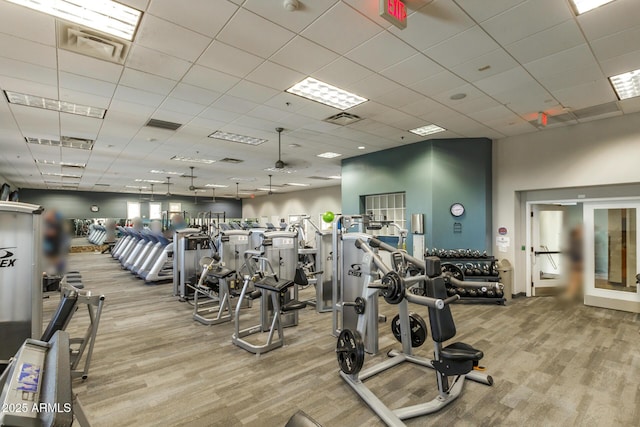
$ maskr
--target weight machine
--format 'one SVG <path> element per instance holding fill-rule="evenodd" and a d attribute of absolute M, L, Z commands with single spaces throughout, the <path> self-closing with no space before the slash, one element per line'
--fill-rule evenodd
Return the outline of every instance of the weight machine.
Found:
<path fill-rule="evenodd" d="M 483 353 L 467 344 L 456 342 L 443 347 L 442 343 L 454 337 L 457 331 L 448 305 L 458 299 L 459 295 L 447 296 L 439 258 L 429 257 L 422 261 L 381 242 L 374 238 L 365 239 L 357 238 L 353 245 L 360 250 L 360 270 L 365 278 L 365 285 L 359 298 L 352 302 L 343 302 L 344 307 L 351 306 L 358 314 L 356 330 L 343 328 L 339 335 L 336 347 L 337 358 L 341 369 L 340 375 L 381 419 L 389 426 L 404 426 L 403 420 L 436 412 L 452 402 L 461 394 L 465 378 L 490 386 L 494 383 L 492 377 L 480 372 L 478 363 L 483 357 Z M 364 383 L 367 379 L 405 362 L 436 370 L 438 396 L 427 402 L 393 410 L 387 407 Z M 403 351 L 392 350 L 388 353 L 389 359 L 362 371 L 365 355 L 365 344 L 363 340 L 369 327 L 376 325 L 367 314 L 371 297 L 376 297 L 379 291 L 387 303 L 398 305 L 399 311 L 396 322 Z M 408 302 L 428 307 L 431 333 L 434 344 L 434 359 L 429 359 L 413 355 L 412 348 L 424 342 L 426 335 L 419 336 L 413 331 L 424 329 L 424 321 L 417 327 L 422 318 L 409 312 Z M 402 277 L 400 260 L 413 266 L 424 274 Z M 388 267 L 377 253 L 379 249 L 392 252 L 393 268 Z M 425 296 L 415 295 L 407 288 L 424 281 Z"/>

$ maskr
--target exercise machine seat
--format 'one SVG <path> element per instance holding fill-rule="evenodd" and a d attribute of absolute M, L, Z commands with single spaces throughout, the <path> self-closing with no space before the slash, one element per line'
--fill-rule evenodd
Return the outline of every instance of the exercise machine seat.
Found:
<path fill-rule="evenodd" d="M 266 276 L 255 282 L 255 287 L 275 292 L 283 292 L 290 288 L 290 287 L 294 285 L 294 281 L 284 280 L 279 280 L 273 276 Z"/>
<path fill-rule="evenodd" d="M 223 267 L 221 267 L 211 271 L 209 274 L 215 278 L 219 279 L 223 279 L 228 277 L 234 274 L 235 270 L 228 269 Z"/>
<path fill-rule="evenodd" d="M 298 284 L 300 286 L 306 286 L 309 284 L 308 279 L 303 269 L 301 268 L 296 268 L 295 276 L 294 279 L 294 283 Z"/>
<path fill-rule="evenodd" d="M 288 312 L 293 311 L 300 310 L 306 307 L 306 303 L 295 300 L 292 300 L 288 302 L 281 306 L 281 311 L 284 312 Z"/>
<path fill-rule="evenodd" d="M 477 361 L 481 360 L 483 357 L 483 352 L 474 348 L 467 344 L 461 342 L 457 342 L 449 345 L 441 350 L 441 356 L 446 359 L 453 360 L 460 360 L 464 361 L 468 360 Z"/>
<path fill-rule="evenodd" d="M 303 411 L 299 410 L 289 419 L 285 427 L 322 427 L 320 424 Z"/>

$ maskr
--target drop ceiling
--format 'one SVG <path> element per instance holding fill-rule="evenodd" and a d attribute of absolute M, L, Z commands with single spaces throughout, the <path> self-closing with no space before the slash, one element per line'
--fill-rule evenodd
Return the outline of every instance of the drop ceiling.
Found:
<path fill-rule="evenodd" d="M 448 129 L 431 137 L 486 137 L 494 139 L 531 132 L 544 132 L 535 124 L 539 110 L 564 119 L 550 120 L 548 127 L 568 126 L 585 121 L 640 111 L 639 98 L 618 101 L 607 77 L 640 68 L 640 0 L 617 0 L 577 17 L 567 0 L 408 0 L 408 26 L 400 31 L 378 16 L 378 0 L 301 0 L 299 11 L 286 12 L 280 0 L 120 0 L 143 12 L 142 21 L 122 65 L 57 47 L 57 28 L 66 24 L 48 15 L 0 0 L 0 89 L 106 109 L 104 120 L 12 104 L 0 95 L 0 174 L 21 188 L 55 188 L 77 184 L 77 190 L 137 192 L 138 180 L 165 180 L 149 170 L 177 171 L 189 175 L 189 166 L 195 166 L 195 187 L 219 184 L 217 195 L 234 194 L 237 180 L 242 193 L 268 187 L 270 173 L 278 191 L 293 191 L 300 187 L 283 185 L 291 182 L 317 187 L 337 184 L 341 159 L 424 140 L 407 130 L 433 124 Z M 362 119 L 345 126 L 324 121 L 342 111 L 284 92 L 308 76 L 360 95 L 370 100 L 346 111 Z M 62 136 L 96 141 L 91 151 L 27 143 L 25 137 L 60 141 Z M 268 140 L 257 146 L 207 137 L 217 131 Z M 282 127 L 282 157 L 291 173 L 266 171 L 278 160 L 276 127 Z M 172 175 L 172 194 L 189 194 L 190 179 Z M 170 160 L 174 158 L 239 159 L 241 163 L 218 162 L 207 164 Z M 151 118 L 182 125 L 175 131 L 145 126 Z M 81 179 L 58 176 L 69 172 L 61 163 L 86 163 L 86 169 L 72 169 Z M 343 154 L 331 159 L 316 157 L 325 151 Z M 567 114 L 592 110 L 593 114 Z"/>

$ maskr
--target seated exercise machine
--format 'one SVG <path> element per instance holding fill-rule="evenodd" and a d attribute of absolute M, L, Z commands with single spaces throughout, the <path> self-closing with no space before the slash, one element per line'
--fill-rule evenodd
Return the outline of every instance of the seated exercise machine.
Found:
<path fill-rule="evenodd" d="M 195 286 L 188 284 L 187 286 L 194 290 L 194 295 L 193 303 L 194 307 L 193 316 L 194 320 L 207 325 L 212 325 L 227 322 L 232 319 L 231 295 L 229 287 L 229 280 L 236 272 L 223 266 L 221 260 L 218 254 L 214 254 L 213 257 L 204 257 L 200 260 L 200 264 L 203 269 L 198 282 Z M 213 282 L 207 282 L 210 277 L 214 279 Z"/>
<path fill-rule="evenodd" d="M 260 231 L 254 236 L 254 245 L 260 250 L 249 250 L 244 253 L 246 273 L 235 313 L 235 331 L 232 339 L 233 343 L 251 352 L 258 354 L 263 353 L 284 345 L 283 328 L 298 325 L 298 311 L 307 305 L 298 301 L 298 287 L 295 280 L 298 255 L 297 233 L 282 231 Z M 260 323 L 256 326 L 240 330 L 240 310 L 245 298 L 253 299 L 260 298 Z M 260 332 L 268 332 L 266 344 L 256 345 L 250 343 L 243 338 Z M 262 239 L 260 244 L 255 244 L 257 237 Z M 274 333 L 278 331 L 278 339 L 274 341 Z M 251 292 L 254 287 L 255 291 Z"/>
<path fill-rule="evenodd" d="M 458 299 L 458 295 L 448 297 L 439 258 L 429 257 L 422 261 L 393 248 L 392 259 L 399 259 L 398 255 L 425 274 L 403 277 L 399 272 L 387 266 L 376 251 L 380 249 L 387 250 L 389 246 L 372 237 L 368 242 L 361 239 L 355 239 L 355 246 L 362 251 L 360 272 L 368 278 L 360 299 L 343 305 L 350 306 L 358 313 L 357 330 L 342 329 L 338 338 L 336 350 L 342 377 L 374 412 L 389 426 L 404 426 L 403 420 L 433 413 L 440 410 L 460 396 L 466 378 L 490 386 L 494 384 L 492 377 L 479 371 L 478 362 L 484 357 L 482 352 L 465 343 L 455 342 L 444 347 L 442 343 L 455 337 L 456 330 L 449 304 Z M 428 402 L 393 410 L 386 405 L 365 385 L 364 381 L 405 362 L 436 370 L 438 396 Z M 362 371 L 365 355 L 363 338 L 366 333 L 368 325 L 366 314 L 369 297 L 380 292 L 387 303 L 399 305 L 398 319 L 400 340 L 402 344 L 402 351 L 393 350 L 388 353 L 390 359 Z M 408 302 L 428 307 L 431 334 L 434 344 L 434 359 L 429 359 L 414 355 L 411 348 L 427 337 L 417 337 L 411 324 L 419 317 L 409 313 Z M 415 295 L 407 288 L 424 281 L 425 296 Z"/>

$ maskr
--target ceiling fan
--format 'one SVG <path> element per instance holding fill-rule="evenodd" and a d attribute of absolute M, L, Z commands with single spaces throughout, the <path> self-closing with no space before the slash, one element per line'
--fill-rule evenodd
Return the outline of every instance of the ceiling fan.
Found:
<path fill-rule="evenodd" d="M 278 159 L 273 167 L 266 169 L 274 172 L 279 172 L 290 173 L 295 172 L 295 169 L 304 168 L 308 167 L 308 163 L 303 161 L 291 161 L 285 162 L 282 160 L 281 141 L 281 135 L 284 130 L 282 127 L 278 127 L 275 129 L 278 133 Z"/>
<path fill-rule="evenodd" d="M 190 166 L 190 170 L 191 170 L 190 174 L 190 178 L 191 182 L 189 188 L 190 191 L 206 190 L 208 188 L 204 187 L 198 187 L 194 185 L 194 177 L 195 179 L 194 172 L 194 166 Z"/>

